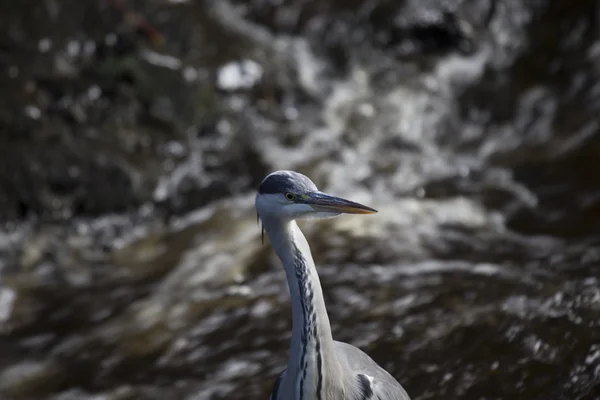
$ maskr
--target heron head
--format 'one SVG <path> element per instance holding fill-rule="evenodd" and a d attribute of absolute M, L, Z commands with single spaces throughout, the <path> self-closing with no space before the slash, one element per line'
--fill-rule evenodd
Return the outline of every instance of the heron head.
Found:
<path fill-rule="evenodd" d="M 302 174 L 291 171 L 277 171 L 270 174 L 264 179 L 259 187 L 255 203 L 257 211 L 261 219 L 273 217 L 283 219 L 330 218 L 343 213 L 352 214 L 368 214 L 377 213 L 375 209 L 366 206 L 355 202 L 321 192 L 309 178 Z"/>

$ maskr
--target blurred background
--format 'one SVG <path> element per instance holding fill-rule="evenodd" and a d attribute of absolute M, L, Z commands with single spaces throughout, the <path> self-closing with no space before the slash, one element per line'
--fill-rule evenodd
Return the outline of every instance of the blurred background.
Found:
<path fill-rule="evenodd" d="M 377 216 L 353 216 L 302 223 L 317 262 L 335 338 L 360 346 L 402 383 L 413 399 L 552 399 L 591 400 L 600 398 L 600 4 L 591 0 L 24 0 L 0 4 L 0 399 L 186 399 L 267 399 L 276 376 L 286 365 L 291 323 L 286 277 L 268 242 L 261 244 L 253 203 L 256 187 L 269 171 L 292 168 L 310 176 L 321 189 L 378 208 Z"/>

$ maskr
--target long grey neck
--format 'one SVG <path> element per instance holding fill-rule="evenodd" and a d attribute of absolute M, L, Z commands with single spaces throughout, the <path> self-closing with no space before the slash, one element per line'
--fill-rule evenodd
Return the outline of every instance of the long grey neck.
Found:
<path fill-rule="evenodd" d="M 273 246 L 285 269 L 292 302 L 292 334 L 287 375 L 293 377 L 295 398 L 314 398 L 321 399 L 326 386 L 330 383 L 328 378 L 334 375 L 340 367 L 336 356 L 329 319 L 327 314 L 319 278 L 314 263 L 308 243 L 295 221 L 262 221 Z"/>

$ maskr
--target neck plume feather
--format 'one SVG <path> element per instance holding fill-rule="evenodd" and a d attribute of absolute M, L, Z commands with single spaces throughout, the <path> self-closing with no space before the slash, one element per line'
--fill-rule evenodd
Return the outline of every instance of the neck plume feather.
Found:
<path fill-rule="evenodd" d="M 270 240 L 285 269 L 292 301 L 292 332 L 287 377 L 291 378 L 298 398 L 303 399 L 307 396 L 320 400 L 324 398 L 323 394 L 329 374 L 335 373 L 339 366 L 335 351 L 329 320 L 326 310 L 322 291 L 318 275 L 312 257 L 309 246 L 304 236 L 294 221 L 284 222 L 278 222 L 264 224 Z"/>

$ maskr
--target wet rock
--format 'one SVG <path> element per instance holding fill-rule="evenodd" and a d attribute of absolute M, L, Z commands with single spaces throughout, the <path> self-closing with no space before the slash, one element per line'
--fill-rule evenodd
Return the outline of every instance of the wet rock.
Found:
<path fill-rule="evenodd" d="M 59 364 L 49 361 L 25 361 L 6 368 L 0 373 L 0 392 L 7 394 L 12 398 L 19 399 L 23 399 L 41 396 L 62 386 L 67 378 Z"/>
<path fill-rule="evenodd" d="M 290 331 L 289 296 L 285 276 L 268 243 L 261 244 L 252 202 L 256 186 L 270 169 L 297 169 L 310 175 L 321 189 L 375 206 L 380 214 L 302 223 L 319 269 L 335 338 L 358 344 L 405 384 L 410 394 L 421 399 L 529 397 L 587 400 L 598 388 L 597 173 L 597 163 L 598 43 L 594 32 L 597 1 L 375 1 L 353 0 L 150 2 L 68 2 L 4 2 L 0 21 L 0 197 L 0 321 L 0 389 L 26 397 L 63 399 L 266 398 L 276 375 L 285 365 Z M 252 60 L 246 82 L 240 60 Z"/>
<path fill-rule="evenodd" d="M 16 293 L 11 288 L 5 287 L 0 289 L 0 324 L 4 323 L 11 318 L 13 311 L 16 295 Z"/>

